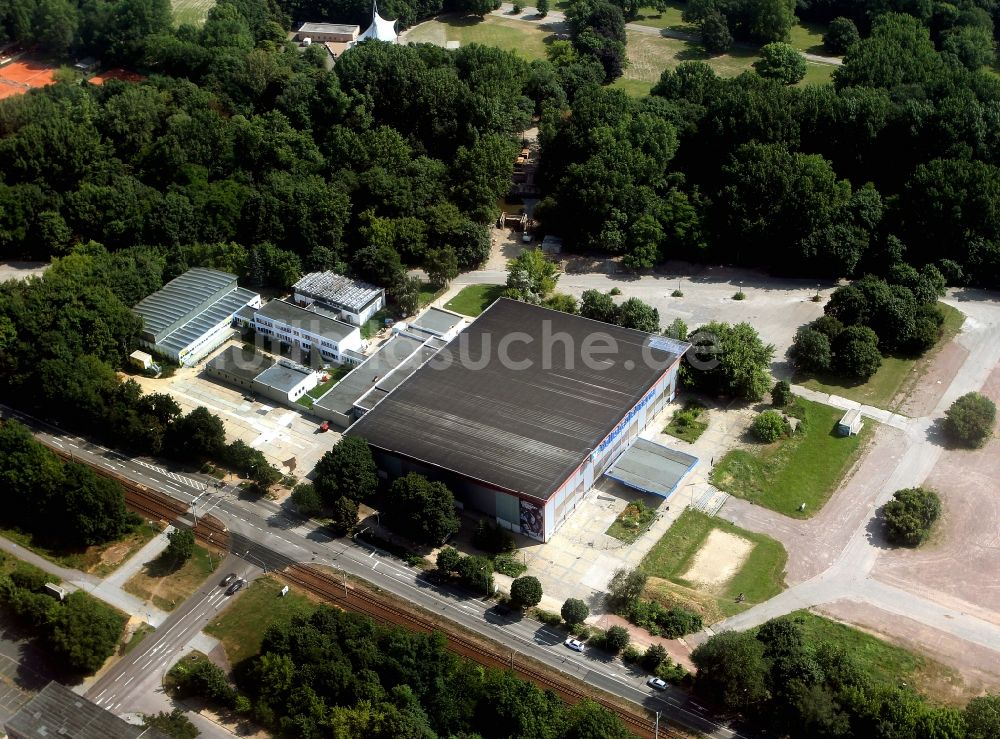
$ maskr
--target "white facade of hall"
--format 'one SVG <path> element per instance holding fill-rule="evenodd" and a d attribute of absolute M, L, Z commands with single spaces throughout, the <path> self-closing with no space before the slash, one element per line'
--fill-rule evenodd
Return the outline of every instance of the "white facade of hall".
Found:
<path fill-rule="evenodd" d="M 286 344 L 308 354 L 314 347 L 327 362 L 355 364 L 357 360 L 349 353 L 361 354 L 362 340 L 359 327 L 323 315 L 282 300 L 271 300 L 255 313 L 252 326 L 256 332 L 266 337 Z"/>

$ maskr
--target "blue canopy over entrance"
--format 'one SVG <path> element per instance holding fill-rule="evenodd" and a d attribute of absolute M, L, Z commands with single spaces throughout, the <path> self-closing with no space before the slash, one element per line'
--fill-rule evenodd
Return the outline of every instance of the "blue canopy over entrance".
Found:
<path fill-rule="evenodd" d="M 674 492 L 681 481 L 698 463 L 698 457 L 677 451 L 648 440 L 639 438 L 614 461 L 604 474 L 608 477 L 640 491 L 668 498 Z"/>

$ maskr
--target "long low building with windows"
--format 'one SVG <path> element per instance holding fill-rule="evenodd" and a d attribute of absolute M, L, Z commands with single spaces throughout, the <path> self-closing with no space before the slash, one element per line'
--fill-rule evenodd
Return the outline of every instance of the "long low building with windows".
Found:
<path fill-rule="evenodd" d="M 415 471 L 446 482 L 464 505 L 483 512 L 508 528 L 540 541 L 548 541 L 607 468 L 629 448 L 643 429 L 675 394 L 679 363 L 690 344 L 507 299 L 499 299 L 468 327 L 363 415 L 346 433 L 367 439 L 383 476 L 394 477 Z M 639 475 L 634 475 L 629 484 L 643 485 Z"/>
<path fill-rule="evenodd" d="M 133 311 L 143 319 L 143 329 L 139 339 L 140 345 L 179 364 L 193 365 L 224 343 L 233 333 L 233 319 L 241 310 L 258 308 L 261 304 L 260 294 L 239 287 L 236 275 L 205 268 L 194 268 L 167 283 L 163 288 L 148 296 L 134 306 Z"/>
<path fill-rule="evenodd" d="M 324 314 L 317 309 L 309 310 L 283 300 L 271 300 L 253 314 L 252 324 L 254 331 L 263 336 L 293 348 L 305 355 L 316 350 L 325 362 L 353 364 L 357 362 L 350 353 L 359 353 L 362 348 L 362 340 L 359 327 Z"/>

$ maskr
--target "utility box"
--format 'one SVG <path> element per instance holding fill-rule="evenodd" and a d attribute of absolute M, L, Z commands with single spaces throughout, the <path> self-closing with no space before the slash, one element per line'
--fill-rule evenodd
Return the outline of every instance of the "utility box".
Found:
<path fill-rule="evenodd" d="M 280 596 L 284 596 L 288 593 L 289 589 L 289 585 L 285 585 L 281 590 L 280 592 Z"/>
<path fill-rule="evenodd" d="M 838 435 L 843 436 L 850 436 L 858 434 L 863 426 L 863 421 L 860 409 L 852 409 L 847 411 L 838 423 L 837 428 Z"/>
<path fill-rule="evenodd" d="M 62 602 L 67 594 L 67 589 L 53 583 L 45 583 L 45 591 Z"/>

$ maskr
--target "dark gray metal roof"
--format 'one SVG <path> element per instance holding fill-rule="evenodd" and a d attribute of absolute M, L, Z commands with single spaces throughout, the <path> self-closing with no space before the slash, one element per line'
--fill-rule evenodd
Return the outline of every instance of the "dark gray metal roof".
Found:
<path fill-rule="evenodd" d="M 180 320 L 191 317 L 203 309 L 205 303 L 224 290 L 235 289 L 237 280 L 235 275 L 205 268 L 193 268 L 169 282 L 159 290 L 140 301 L 132 310 L 143 318 L 145 330 L 156 336 Z"/>
<path fill-rule="evenodd" d="M 34 739 L 58 739 L 62 737 L 70 739 L 150 739 L 163 736 L 160 732 L 129 724 L 108 711 L 98 706 L 53 680 L 47 685 L 9 719 L 5 723 L 6 730 L 19 736 Z"/>
<path fill-rule="evenodd" d="M 344 414 L 349 414 L 356 401 L 382 380 L 422 346 L 422 341 L 412 337 L 398 334 L 391 338 L 372 355 L 343 378 L 329 391 L 313 404 Z"/>
<path fill-rule="evenodd" d="M 659 337 L 507 299 L 498 300 L 441 351 L 352 426 L 348 433 L 365 438 L 375 447 L 418 460 L 500 488 L 544 500 L 552 494 L 682 354 L 687 344 L 665 342 Z M 519 331 L 522 340 L 509 345 L 509 359 L 530 361 L 530 368 L 516 369 L 499 358 L 498 345 Z M 563 334 L 572 345 L 568 358 L 564 342 L 542 339 Z M 595 349 L 589 362 L 584 361 L 585 346 Z M 459 360 L 464 345 L 472 362 Z M 597 353 L 611 341 L 615 351 Z M 487 358 L 482 353 L 487 341 L 493 346 Z M 453 360 L 446 368 L 441 368 L 445 359 Z"/>
<path fill-rule="evenodd" d="M 230 346 L 207 363 L 207 369 L 219 370 L 248 381 L 254 380 L 260 373 L 273 365 L 274 361 L 269 357 L 244 346 Z"/>
<path fill-rule="evenodd" d="M 457 314 L 440 308 L 431 307 L 420 316 L 411 322 L 411 326 L 423 328 L 438 334 L 445 334 L 464 320 L 463 316 Z"/>
<path fill-rule="evenodd" d="M 604 475 L 635 489 L 668 498 L 679 483 L 698 462 L 698 458 L 645 439 L 639 438 L 624 452 L 616 459 Z"/>
<path fill-rule="evenodd" d="M 340 342 L 359 328 L 355 326 L 303 308 L 282 300 L 271 300 L 257 311 L 257 315 Z"/>
<path fill-rule="evenodd" d="M 284 393 L 289 393 L 310 375 L 312 371 L 305 367 L 286 360 L 282 360 L 261 372 L 254 380 L 256 382 Z"/>

